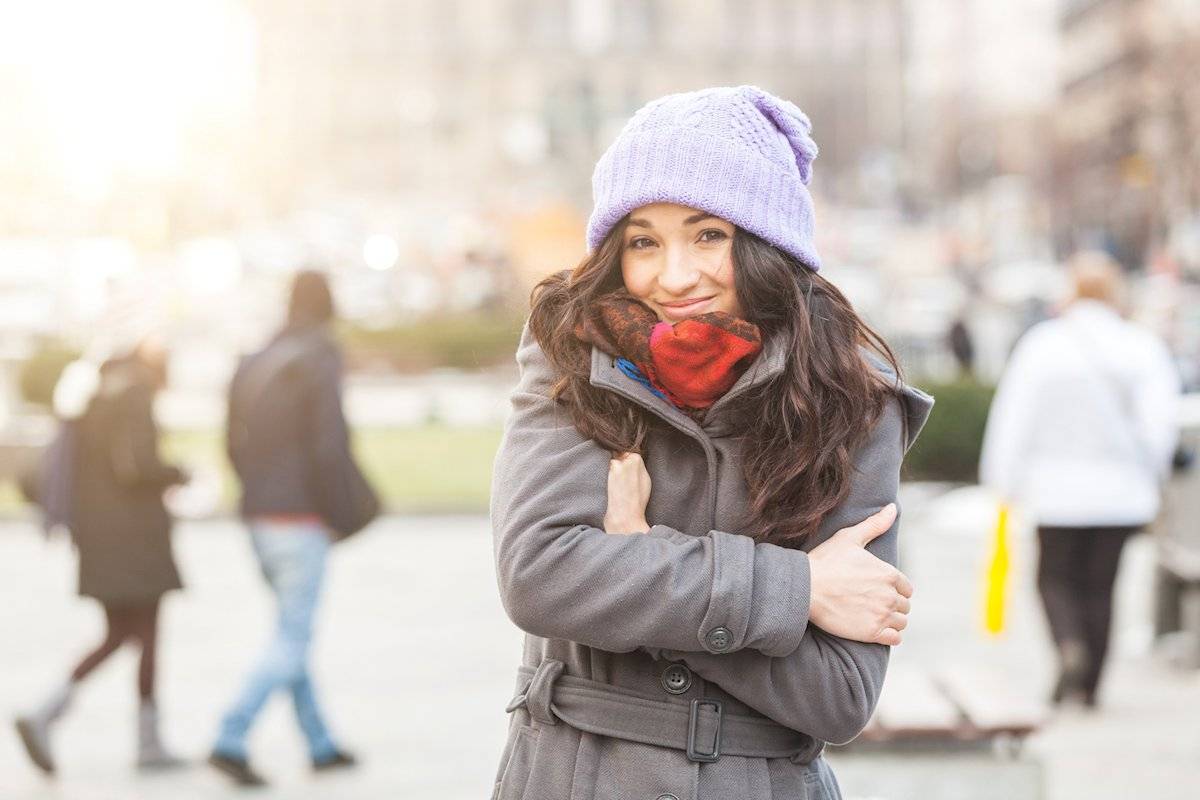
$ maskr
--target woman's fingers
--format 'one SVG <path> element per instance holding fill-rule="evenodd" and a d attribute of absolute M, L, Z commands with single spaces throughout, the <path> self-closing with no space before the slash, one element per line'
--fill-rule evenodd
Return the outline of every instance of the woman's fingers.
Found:
<path fill-rule="evenodd" d="M 910 613 L 911 609 L 911 601 L 902 595 L 897 594 L 894 603 L 894 610 L 904 614 Z"/>
<path fill-rule="evenodd" d="M 614 474 L 625 475 L 634 478 L 650 479 L 642 455 L 632 452 L 623 453 L 615 453 L 610 460 L 610 476 Z"/>
<path fill-rule="evenodd" d="M 894 630 L 901 631 L 907 628 L 907 615 L 899 612 L 891 612 L 888 616 L 885 626 Z"/>
<path fill-rule="evenodd" d="M 636 481 L 641 468 L 637 454 L 625 453 L 614 457 L 610 460 L 609 471 L 609 479 L 610 487 L 615 482 L 622 485 L 629 485 Z"/>
<path fill-rule="evenodd" d="M 902 638 L 900 632 L 893 628 L 887 627 L 882 630 L 875 638 L 875 643 L 891 646 L 897 646 L 901 644 Z"/>
<path fill-rule="evenodd" d="M 841 530 L 837 533 L 845 534 L 860 546 L 864 547 L 876 538 L 890 529 L 895 520 L 897 509 L 895 503 L 890 503 L 876 513 L 857 524 Z"/>
<path fill-rule="evenodd" d="M 610 459 L 608 479 L 608 502 L 605 517 L 604 531 L 611 533 L 623 533 L 644 532 L 649 529 L 645 516 L 651 487 L 650 477 L 640 454 L 632 452 L 613 452 Z"/>
<path fill-rule="evenodd" d="M 895 579 L 895 587 L 898 593 L 905 598 L 911 598 L 914 592 L 914 587 L 907 577 L 902 572 L 897 572 Z"/>
<path fill-rule="evenodd" d="M 639 453 L 630 452 L 614 453 L 610 461 L 610 483 L 614 475 L 635 482 L 649 483 L 650 477 L 643 458 Z"/>

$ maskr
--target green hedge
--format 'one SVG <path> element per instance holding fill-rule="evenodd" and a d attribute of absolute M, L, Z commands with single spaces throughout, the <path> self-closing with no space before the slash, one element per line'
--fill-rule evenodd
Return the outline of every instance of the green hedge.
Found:
<path fill-rule="evenodd" d="M 65 367 L 81 355 L 78 351 L 57 342 L 49 342 L 40 347 L 22 364 L 19 373 L 19 389 L 22 399 L 29 403 L 49 408 L 52 403 L 54 388 Z"/>
<path fill-rule="evenodd" d="M 975 482 L 978 477 L 978 465 L 986 419 L 995 388 L 967 378 L 945 383 L 922 383 L 921 388 L 934 396 L 936 401 L 933 411 L 919 438 L 905 460 L 902 474 L 906 480 L 928 480 L 962 482 Z"/>
<path fill-rule="evenodd" d="M 340 328 L 339 335 L 353 364 L 380 360 L 401 371 L 418 371 L 440 367 L 475 369 L 512 362 L 526 314 L 507 310 L 494 313 L 477 313 L 435 316 L 405 324 L 378 329 L 347 323 Z"/>

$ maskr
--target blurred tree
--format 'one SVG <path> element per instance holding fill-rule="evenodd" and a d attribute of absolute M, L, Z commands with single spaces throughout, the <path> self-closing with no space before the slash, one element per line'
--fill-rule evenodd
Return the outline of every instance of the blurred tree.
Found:
<path fill-rule="evenodd" d="M 372 328 L 350 323 L 341 325 L 339 337 L 345 345 L 349 361 L 356 367 L 378 362 L 400 372 L 413 372 L 442 367 L 471 370 L 512 363 L 526 312 L 503 308 L 490 313 L 475 312 L 433 315 L 402 324 L 380 328 Z"/>
<path fill-rule="evenodd" d="M 80 352 L 58 341 L 48 341 L 40 346 L 21 366 L 19 376 L 19 390 L 22 399 L 26 402 L 47 408 L 51 406 L 55 387 L 64 368 L 70 363 L 80 357 Z"/>

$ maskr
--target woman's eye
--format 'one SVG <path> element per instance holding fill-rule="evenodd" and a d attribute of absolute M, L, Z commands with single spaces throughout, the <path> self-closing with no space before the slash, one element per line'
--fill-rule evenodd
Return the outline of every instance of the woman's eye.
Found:
<path fill-rule="evenodd" d="M 727 238 L 727 234 L 725 232 L 718 229 L 706 229 L 700 233 L 700 241 L 705 242 L 716 242 L 721 241 Z"/>
<path fill-rule="evenodd" d="M 631 249 L 644 249 L 653 245 L 653 241 L 647 237 L 636 237 L 629 242 L 628 247 Z"/>

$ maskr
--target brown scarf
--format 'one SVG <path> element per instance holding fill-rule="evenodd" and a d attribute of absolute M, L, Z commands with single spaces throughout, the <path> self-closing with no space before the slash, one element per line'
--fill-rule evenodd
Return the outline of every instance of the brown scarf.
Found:
<path fill-rule="evenodd" d="M 705 411 L 734 384 L 762 349 L 761 335 L 756 325 L 725 312 L 709 312 L 672 324 L 660 321 L 653 310 L 623 290 L 601 296 L 587 310 L 575 333 L 578 338 L 631 363 L 651 389 L 696 420 L 702 419 Z M 640 380 L 638 374 L 625 370 L 636 380 Z"/>

